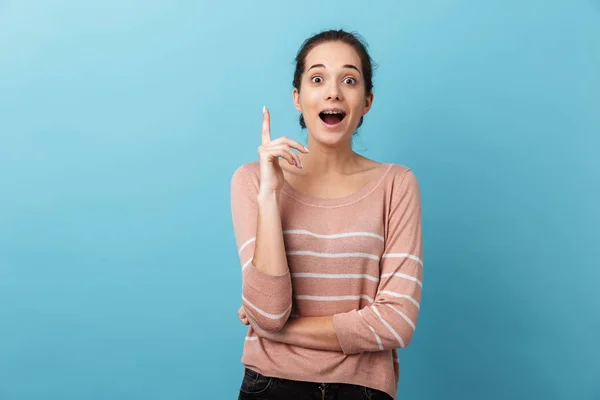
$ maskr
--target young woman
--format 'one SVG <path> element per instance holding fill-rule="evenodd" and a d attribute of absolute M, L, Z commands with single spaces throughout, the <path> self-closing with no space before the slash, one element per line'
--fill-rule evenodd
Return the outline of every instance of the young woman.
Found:
<path fill-rule="evenodd" d="M 420 306 L 422 279 L 421 205 L 418 183 L 412 171 L 403 165 L 375 162 L 352 151 L 352 137 L 373 104 L 372 62 L 364 44 L 353 34 L 338 30 L 322 32 L 306 40 L 297 55 L 293 86 L 294 105 L 301 114 L 300 125 L 308 130 L 308 149 L 293 139 L 271 136 L 269 110 L 263 109 L 262 143 L 258 148 L 259 160 L 241 165 L 231 177 L 231 202 L 234 231 L 242 268 L 242 306 L 238 313 L 242 322 L 249 325 L 242 358 L 245 370 L 238 399 L 395 399 L 399 378 L 399 362 L 396 348 L 406 347 L 414 334 Z"/>

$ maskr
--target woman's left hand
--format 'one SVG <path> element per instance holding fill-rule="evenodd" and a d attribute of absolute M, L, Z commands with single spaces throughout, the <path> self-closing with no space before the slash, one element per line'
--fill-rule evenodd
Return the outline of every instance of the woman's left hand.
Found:
<path fill-rule="evenodd" d="M 276 339 L 278 332 L 269 332 L 264 330 L 257 326 L 252 325 L 252 329 L 254 330 L 255 334 L 263 338 L 274 340 Z M 241 322 L 245 325 L 250 325 L 250 322 L 246 313 L 242 305 L 238 311 L 238 316 Z"/>
<path fill-rule="evenodd" d="M 242 305 L 238 311 L 238 316 L 241 322 L 245 325 L 249 325 L 249 322 L 245 311 Z"/>

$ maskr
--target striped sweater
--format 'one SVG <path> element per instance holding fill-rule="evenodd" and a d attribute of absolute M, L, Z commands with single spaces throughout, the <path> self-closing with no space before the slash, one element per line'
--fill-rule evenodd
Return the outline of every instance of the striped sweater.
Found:
<path fill-rule="evenodd" d="M 242 283 L 242 304 L 247 314 L 264 330 L 279 330 L 289 318 L 309 316 L 333 316 L 334 328 L 342 348 L 341 352 L 315 350 L 272 341 L 258 337 L 250 326 L 244 343 L 242 364 L 267 376 L 314 382 L 339 382 L 366 386 L 386 392 L 395 398 L 400 374 L 397 349 L 408 346 L 414 333 L 420 307 L 423 266 L 420 192 L 416 177 L 410 169 L 398 164 L 382 163 L 377 176 L 356 192 L 343 198 L 329 199 L 313 197 L 295 190 L 286 181 L 280 195 L 280 212 L 289 271 L 279 276 L 268 275 L 255 268 L 252 262 L 257 224 L 257 197 L 259 186 L 259 161 L 240 165 L 231 178 L 231 207 L 234 232 L 241 265 Z"/>

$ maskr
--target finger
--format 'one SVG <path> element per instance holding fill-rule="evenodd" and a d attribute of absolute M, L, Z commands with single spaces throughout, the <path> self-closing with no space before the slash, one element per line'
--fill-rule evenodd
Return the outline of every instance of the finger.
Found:
<path fill-rule="evenodd" d="M 272 146 L 268 146 L 268 149 L 274 149 L 284 151 L 291 155 L 297 167 L 299 168 L 303 167 L 300 159 L 297 154 L 293 151 L 291 147 L 285 144 L 281 144 L 283 145 Z"/>
<path fill-rule="evenodd" d="M 242 305 L 242 307 L 238 310 L 238 315 L 241 322 L 246 325 L 249 325 L 249 323 L 245 310 Z"/>
<path fill-rule="evenodd" d="M 265 150 L 265 152 L 269 158 L 274 159 L 278 159 L 279 157 L 283 158 L 288 161 L 291 165 L 296 165 L 295 162 L 294 158 L 290 153 L 290 152 L 285 149 L 275 149 L 269 148 Z"/>
<path fill-rule="evenodd" d="M 265 107 L 263 107 L 263 112 L 262 133 L 262 143 L 263 145 L 267 144 L 271 141 L 270 128 L 270 115 L 269 110 Z"/>
<path fill-rule="evenodd" d="M 294 140 L 284 136 L 271 140 L 271 144 L 275 144 L 284 143 L 288 144 L 290 147 L 294 148 L 303 153 L 308 153 L 309 151 L 306 147 L 297 141 Z"/>
<path fill-rule="evenodd" d="M 300 161 L 296 161 L 296 156 L 295 158 L 294 153 L 284 148 L 280 148 L 282 149 L 275 149 L 269 150 L 270 153 L 276 155 L 276 157 L 280 157 L 286 160 L 291 164 L 289 165 L 297 166 L 301 165 L 297 163 Z"/>

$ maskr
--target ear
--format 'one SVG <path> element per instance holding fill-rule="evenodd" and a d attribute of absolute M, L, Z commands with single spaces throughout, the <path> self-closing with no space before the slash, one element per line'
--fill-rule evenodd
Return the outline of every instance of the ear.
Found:
<path fill-rule="evenodd" d="M 292 92 L 293 99 L 295 108 L 300 112 L 302 113 L 302 110 L 300 104 L 300 94 L 298 89 L 296 88 L 294 88 Z"/>
<path fill-rule="evenodd" d="M 365 105 L 363 111 L 363 116 L 367 114 L 370 110 L 371 109 L 374 98 L 374 95 L 372 91 L 365 99 Z"/>

